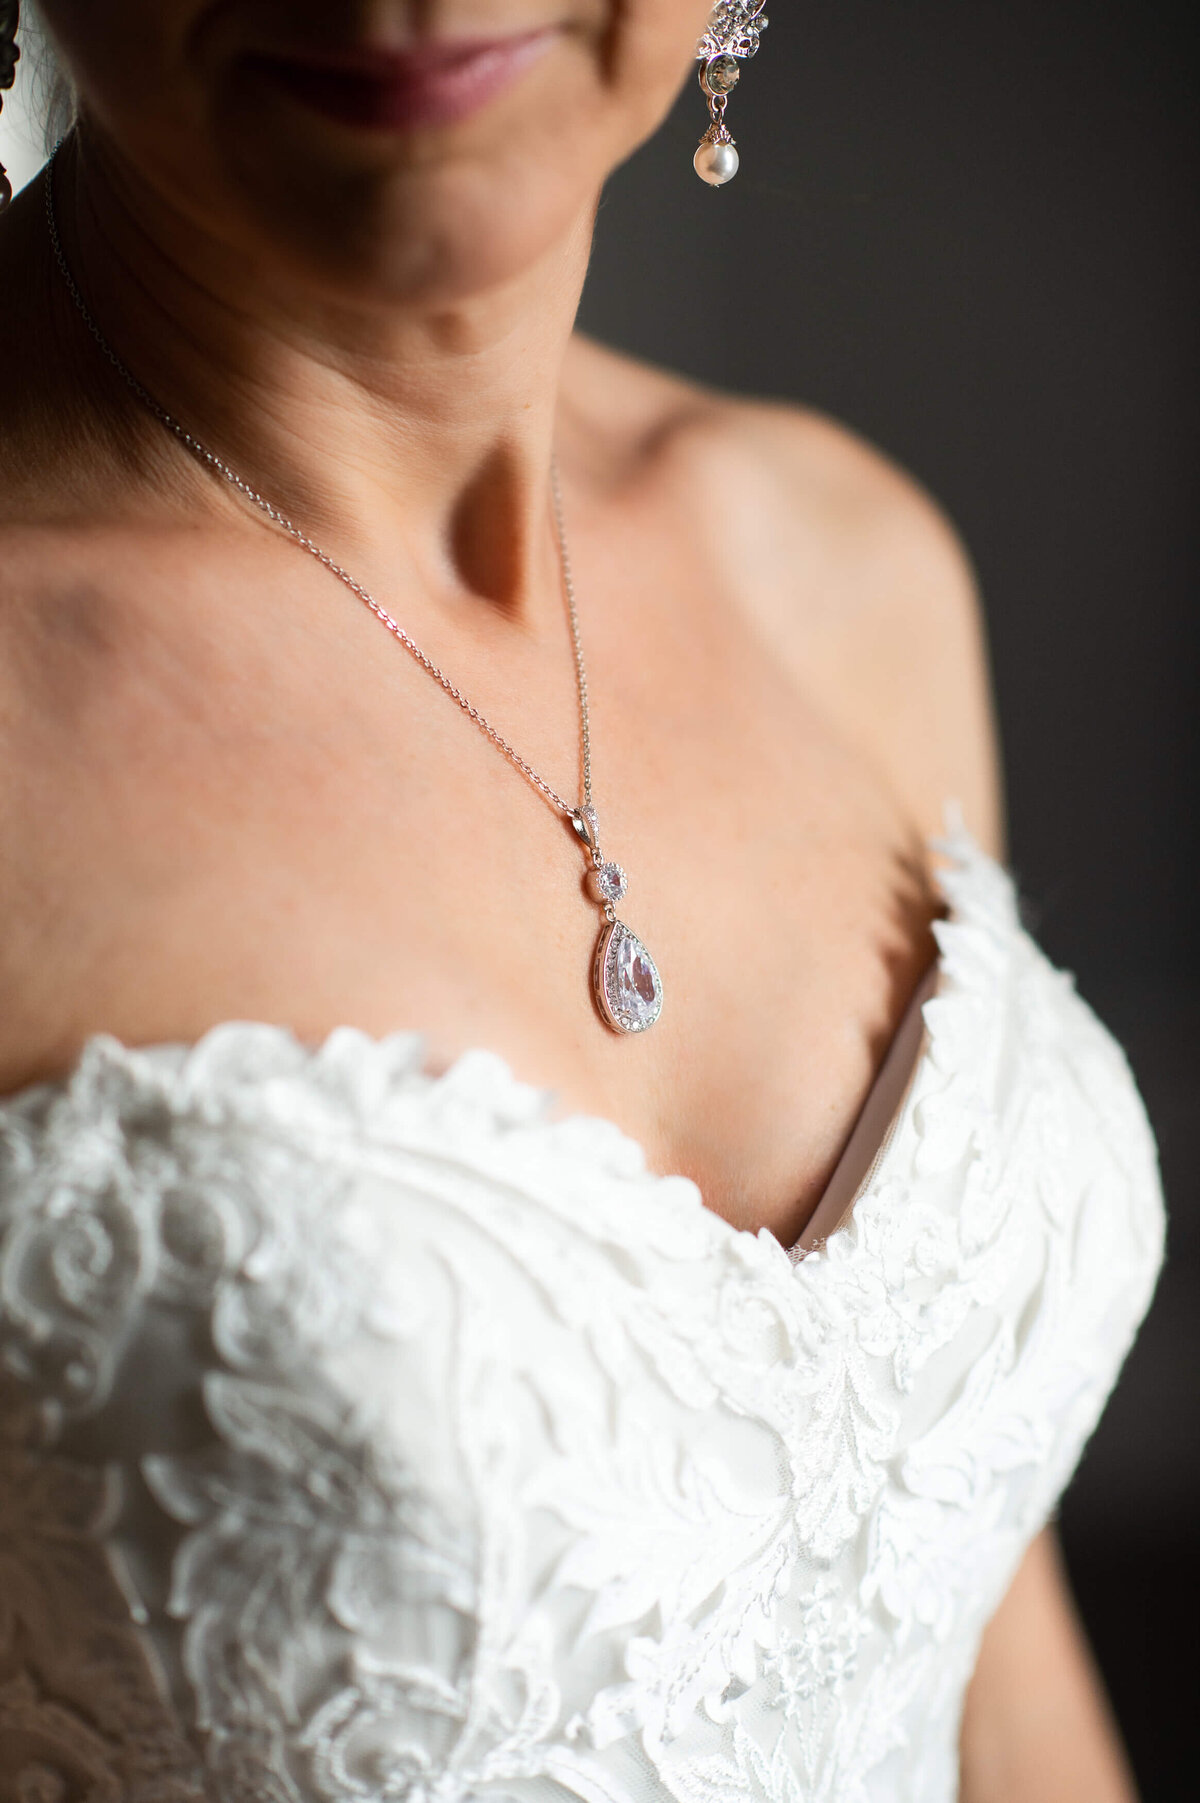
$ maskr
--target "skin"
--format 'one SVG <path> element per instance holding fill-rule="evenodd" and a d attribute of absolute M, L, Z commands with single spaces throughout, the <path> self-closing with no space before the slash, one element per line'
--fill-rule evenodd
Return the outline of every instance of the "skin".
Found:
<path fill-rule="evenodd" d="M 428 5 L 231 0 L 56 0 L 43 6 L 81 92 L 84 125 L 58 161 L 62 238 L 95 314 L 148 388 L 368 586 L 557 789 L 576 794 L 578 725 L 547 482 L 552 444 L 559 460 L 589 666 L 597 789 L 605 849 L 631 872 L 626 917 L 660 960 L 668 1001 L 653 1033 L 621 1041 L 598 1026 L 586 984 L 598 921 L 571 833 L 347 592 L 187 457 L 97 356 L 53 268 L 36 190 L 0 221 L 0 342 L 19 346 L 0 393 L 0 1092 L 67 1070 L 90 1032 L 138 1043 L 190 1039 L 229 1017 L 281 1021 L 309 1041 L 348 1021 L 376 1034 L 419 1024 L 435 1068 L 476 1044 L 640 1140 L 654 1169 L 686 1172 L 731 1223 L 796 1238 L 829 1176 L 909 995 L 934 952 L 929 925 L 940 906 L 927 843 L 953 795 L 984 846 L 1002 851 L 994 734 L 974 584 L 954 533 L 910 480 L 836 425 L 800 409 L 740 403 L 617 356 L 572 332 L 598 193 L 608 171 L 657 125 L 688 69 L 708 0 L 434 0 Z M 963 1728 L 967 1803 L 1132 1797 L 1058 1569 L 1039 1541 L 988 1632 Z M 553 40 L 517 86 L 456 126 L 397 135 L 338 127 L 264 86 L 245 59 L 253 51 L 545 27 Z M 1059 1751 L 1047 1790 L 1046 1733 Z"/>

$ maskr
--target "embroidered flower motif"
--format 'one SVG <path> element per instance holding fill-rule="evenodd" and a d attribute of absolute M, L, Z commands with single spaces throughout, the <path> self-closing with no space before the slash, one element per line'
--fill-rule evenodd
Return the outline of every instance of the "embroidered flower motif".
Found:
<path fill-rule="evenodd" d="M 145 1649 L 129 1631 L 128 1600 L 116 1583 L 101 1543 L 118 1518 L 121 1496 L 114 1474 L 69 1461 L 0 1448 L 0 1675 L 0 1765 L 16 1799 L 50 1803 L 83 1797 L 100 1803 L 202 1803 L 196 1757 L 179 1726 L 166 1715 Z M 3 1409 L 8 1399 L 0 1394 L 0 1419 L 16 1420 Z"/>
<path fill-rule="evenodd" d="M 0 1733 L 20 1735 L 22 1803 L 86 1795 L 95 1803 L 388 1803 L 506 1803 L 525 1791 L 615 1803 L 867 1803 L 879 1778 L 926 1803 L 951 1803 L 959 1706 L 980 1628 L 1069 1475 L 1148 1300 L 1162 1245 L 1153 1145 L 1121 1055 L 1021 930 L 1009 882 L 956 832 L 928 1045 L 890 1147 L 847 1225 L 795 1266 L 770 1236 L 738 1232 L 706 1210 L 694 1184 L 648 1173 L 641 1150 L 608 1122 L 549 1119 L 546 1098 L 481 1052 L 432 1077 L 411 1034 L 376 1042 L 347 1028 L 312 1052 L 272 1027 L 226 1025 L 189 1048 L 133 1051 L 96 1039 L 72 1079 L 0 1105 L 0 1480 Z"/>

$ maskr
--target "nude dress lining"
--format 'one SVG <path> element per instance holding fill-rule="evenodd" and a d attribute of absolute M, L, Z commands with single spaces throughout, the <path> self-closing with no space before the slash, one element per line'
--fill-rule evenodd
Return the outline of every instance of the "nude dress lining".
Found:
<path fill-rule="evenodd" d="M 829 1181 L 798 1239 L 788 1249 L 788 1255 L 795 1263 L 820 1246 L 849 1219 L 855 1203 L 887 1153 L 923 1056 L 926 1032 L 922 1009 L 936 991 L 940 965 L 936 958 L 928 966 L 908 1004 Z"/>

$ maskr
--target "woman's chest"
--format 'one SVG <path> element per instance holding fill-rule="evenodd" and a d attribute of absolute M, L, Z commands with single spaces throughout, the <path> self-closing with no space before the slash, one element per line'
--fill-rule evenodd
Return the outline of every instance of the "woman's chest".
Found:
<path fill-rule="evenodd" d="M 701 611 L 681 667 L 671 668 L 668 643 L 643 645 L 631 676 L 606 636 L 597 648 L 591 745 L 603 848 L 629 875 L 620 915 L 650 949 L 663 981 L 663 1015 L 649 1034 L 618 1038 L 603 1025 L 592 999 L 592 959 L 604 916 L 585 891 L 586 858 L 563 818 L 397 647 L 381 633 L 266 657 L 261 639 L 196 635 L 139 642 L 125 620 L 98 644 L 64 716 L 36 713 L 12 792 L 8 951 L 0 954 L 5 1000 L 4 1088 L 65 1065 L 88 1033 L 108 1030 L 130 1044 L 193 1039 L 220 1018 L 275 1020 L 314 1040 L 346 1020 L 375 1033 L 417 1026 L 442 1064 L 468 1044 L 489 1045 L 572 1104 L 617 1119 L 647 1145 L 656 1164 L 692 1173 L 730 1219 L 786 1229 L 827 1175 L 890 1034 L 932 950 L 927 927 L 935 906 L 923 858 L 873 773 L 812 714 L 754 646 Z M 561 645 L 475 674 L 501 726 L 530 733 L 519 748 L 576 798 L 579 729 Z"/>

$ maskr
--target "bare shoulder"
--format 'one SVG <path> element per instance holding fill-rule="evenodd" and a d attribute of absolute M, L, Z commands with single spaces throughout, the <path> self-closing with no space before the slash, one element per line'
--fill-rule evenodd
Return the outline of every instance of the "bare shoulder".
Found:
<path fill-rule="evenodd" d="M 846 428 L 813 412 L 783 405 L 745 402 L 730 405 L 727 430 L 738 480 L 762 494 L 756 507 L 746 492 L 740 504 L 752 528 L 741 536 L 743 557 L 752 557 L 751 536 L 769 545 L 780 580 L 742 598 L 788 658 L 805 689 L 837 715 L 839 725 L 873 756 L 924 833 L 940 830 L 946 800 L 957 800 L 980 841 L 999 853 L 1003 836 L 998 753 L 982 610 L 975 575 L 959 536 L 941 509 L 911 476 Z"/>
<path fill-rule="evenodd" d="M 706 560 L 724 587 L 793 675 L 799 690 L 876 763 L 910 817 L 924 834 L 940 829 L 945 801 L 958 800 L 979 841 L 999 852 L 1003 835 L 997 750 L 982 612 L 974 574 L 959 536 L 938 505 L 911 476 L 845 426 L 801 406 L 726 396 L 589 343 L 579 350 L 577 392 L 595 408 L 594 457 L 608 456 L 613 472 L 627 471 L 705 547 Z"/>

